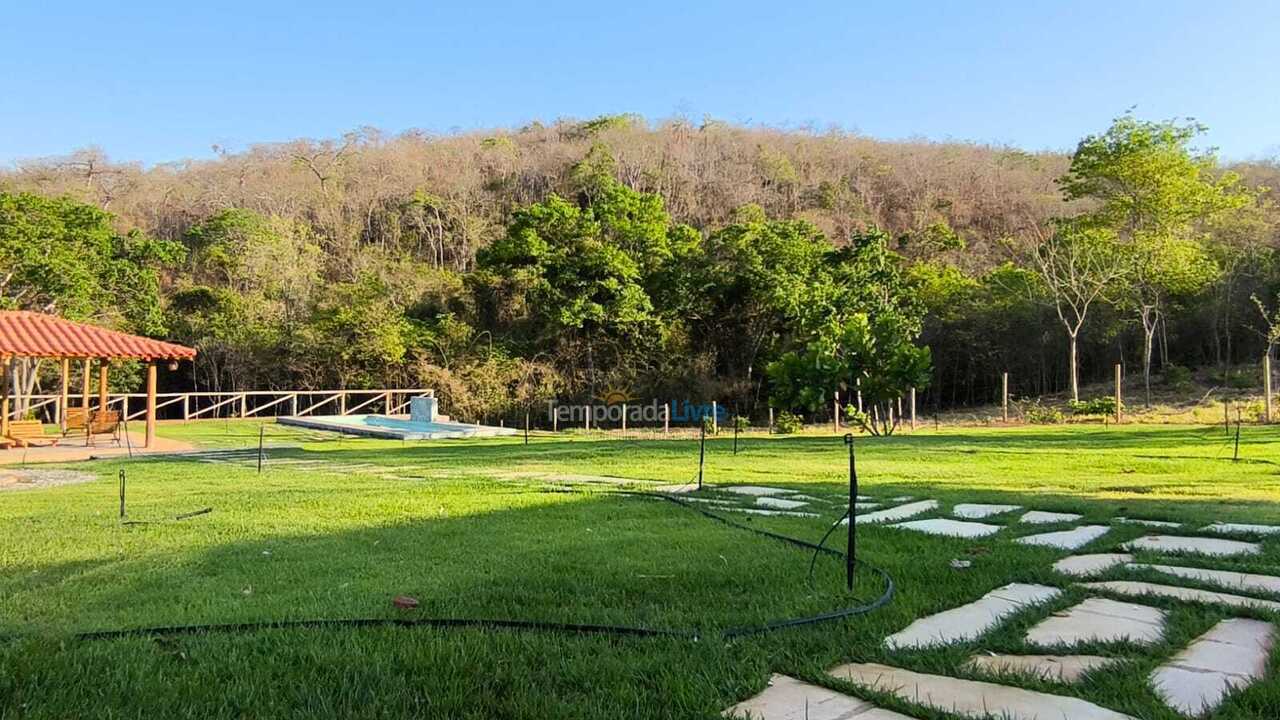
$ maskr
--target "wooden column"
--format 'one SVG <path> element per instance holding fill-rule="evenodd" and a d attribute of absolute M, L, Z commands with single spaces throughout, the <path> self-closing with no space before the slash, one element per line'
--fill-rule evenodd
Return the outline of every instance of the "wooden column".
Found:
<path fill-rule="evenodd" d="M 1120 363 L 1116 363 L 1114 368 L 1115 382 L 1115 420 L 1118 424 L 1123 421 L 1122 398 L 1122 391 L 1121 387 L 1122 377 L 1122 367 Z"/>
<path fill-rule="evenodd" d="M 623 402 L 621 405 L 622 414 L 621 415 L 621 429 L 624 434 L 627 429 L 627 403 Z"/>
<path fill-rule="evenodd" d="M 86 357 L 83 361 L 83 371 L 81 396 L 82 406 L 87 418 L 90 407 L 91 362 L 91 359 Z"/>
<path fill-rule="evenodd" d="M 10 395 L 11 371 L 12 358 L 5 358 L 0 361 L 0 437 L 8 436 L 9 430 Z"/>
<path fill-rule="evenodd" d="M 711 420 L 712 418 L 712 434 L 718 434 L 718 405 L 717 401 L 713 400 L 712 405 Z"/>
<path fill-rule="evenodd" d="M 108 371 L 109 365 L 106 359 L 99 360 L 98 385 L 98 406 L 99 410 L 105 412 L 108 408 L 109 399 L 108 394 Z"/>
<path fill-rule="evenodd" d="M 148 362 L 146 373 L 146 405 L 145 438 L 144 447 L 148 448 L 152 447 L 155 436 L 157 417 L 156 402 L 157 378 L 157 367 L 155 362 Z"/>
<path fill-rule="evenodd" d="M 910 427 L 913 432 L 916 428 L 916 410 L 917 406 L 916 399 L 916 388 L 912 387 L 910 390 Z"/>
<path fill-rule="evenodd" d="M 61 373 L 60 400 L 58 408 L 58 423 L 61 430 L 65 433 L 67 429 L 67 414 L 69 406 L 70 364 L 70 358 L 61 358 Z"/>
<path fill-rule="evenodd" d="M 670 427 L 670 403 L 664 405 L 664 426 L 663 430 L 664 434 L 669 433 Z"/>
<path fill-rule="evenodd" d="M 1268 350 L 1263 359 L 1264 408 L 1264 422 L 1269 423 L 1272 421 L 1272 379 L 1271 370 L 1270 351 Z"/>

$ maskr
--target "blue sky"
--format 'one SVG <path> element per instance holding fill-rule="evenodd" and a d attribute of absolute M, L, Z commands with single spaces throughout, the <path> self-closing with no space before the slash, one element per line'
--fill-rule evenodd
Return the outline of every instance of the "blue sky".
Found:
<path fill-rule="evenodd" d="M 1207 141 L 1232 160 L 1280 155 L 1280 3 L 1235 1 L 893 2 L 562 2 L 275 2 L 102 2 L 9 0 L 0 16 L 0 164 L 98 144 L 116 159 L 153 163 L 210 155 L 214 143 L 238 150 L 252 143 L 335 135 L 365 125 L 396 133 L 414 127 L 436 132 L 483 127 L 514 127 L 529 121 L 633 111 L 653 119 L 678 115 L 784 127 L 837 127 L 881 138 L 923 137 L 1011 144 L 1028 149 L 1067 149 L 1131 107 L 1143 118 L 1193 117 L 1211 126 Z"/>

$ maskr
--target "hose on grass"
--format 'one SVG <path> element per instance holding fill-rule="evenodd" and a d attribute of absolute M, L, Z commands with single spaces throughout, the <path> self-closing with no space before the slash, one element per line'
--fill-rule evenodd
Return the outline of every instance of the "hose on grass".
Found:
<path fill-rule="evenodd" d="M 510 630 L 569 634 L 678 639 L 695 641 L 714 636 L 725 641 L 809 625 L 839 620 L 871 612 L 889 603 L 894 596 L 895 586 L 891 576 L 882 569 L 863 563 L 865 567 L 884 579 L 884 591 L 871 602 L 808 616 L 781 619 L 760 624 L 730 627 L 710 636 L 688 629 L 601 624 L 583 624 L 511 619 L 461 618 L 364 618 L 292 620 L 119 629 L 83 632 L 75 635 L 75 639 L 87 641 L 143 637 L 166 637 L 221 633 L 255 632 L 264 630 L 392 627 L 410 628 Z M 696 512 L 702 516 L 731 527 L 815 552 L 809 569 L 819 554 L 845 559 L 844 553 L 824 545 L 743 524 L 671 495 L 627 490 L 614 490 L 597 494 L 661 499 Z"/>

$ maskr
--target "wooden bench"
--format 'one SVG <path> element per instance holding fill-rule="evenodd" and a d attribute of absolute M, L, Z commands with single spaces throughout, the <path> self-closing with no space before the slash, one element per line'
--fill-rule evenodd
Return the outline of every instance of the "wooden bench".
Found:
<path fill-rule="evenodd" d="M 95 411 L 92 415 L 85 432 L 88 445 L 93 443 L 93 437 L 101 435 L 109 435 L 118 446 L 121 441 L 121 414 L 117 411 Z"/>
<path fill-rule="evenodd" d="M 56 446 L 60 438 L 45 435 L 43 424 L 35 420 L 10 421 L 8 434 L 5 438 L 20 447 Z"/>

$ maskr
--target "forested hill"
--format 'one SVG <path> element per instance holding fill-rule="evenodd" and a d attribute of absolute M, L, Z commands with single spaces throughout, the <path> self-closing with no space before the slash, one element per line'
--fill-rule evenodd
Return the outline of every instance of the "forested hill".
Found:
<path fill-rule="evenodd" d="M 931 348 L 927 401 L 946 405 L 988 400 L 1005 369 L 1023 394 L 1062 390 L 1068 385 L 1067 334 L 1050 295 L 1034 281 L 1036 249 L 1058 218 L 1073 217 L 1107 204 L 1098 192 L 1063 192 L 1072 156 L 962 143 L 881 141 L 841 132 L 787 131 L 675 120 L 655 125 L 624 115 L 499 131 L 445 135 L 356 133 L 335 140 L 261 145 L 242 152 L 220 150 L 216 159 L 142 168 L 87 150 L 62 158 L 25 162 L 0 176 L 0 191 L 70 198 L 102 208 L 121 237 L 133 229 L 181 250 L 153 258 L 160 301 L 149 330 L 202 346 L 196 381 L 211 388 L 432 383 L 473 413 L 502 413 L 505 395 L 550 392 L 581 398 L 614 386 L 645 396 L 660 393 L 722 398 L 759 411 L 770 392 L 765 366 L 804 348 L 799 287 L 789 300 L 776 297 L 789 280 L 767 271 L 811 271 L 847 284 L 850 268 L 825 264 L 781 268 L 804 243 L 841 247 L 851 238 L 881 237 L 884 249 L 901 257 L 901 288 L 924 313 L 918 344 Z M 1081 370 L 1086 378 L 1102 376 L 1114 361 L 1140 362 L 1143 340 L 1154 337 L 1156 364 L 1206 365 L 1259 356 L 1266 327 L 1251 294 L 1275 306 L 1277 216 L 1269 187 L 1280 187 L 1280 166 L 1262 162 L 1204 169 L 1208 177 L 1232 171 L 1252 193 L 1245 207 L 1183 220 L 1213 268 L 1201 279 L 1164 286 L 1153 332 L 1113 287 L 1100 291 L 1079 333 Z M 566 271 L 516 242 L 567 224 L 623 251 L 618 266 L 598 272 L 577 266 L 572 284 L 628 282 L 618 297 L 573 296 L 554 284 Z M 138 326 L 127 314 L 99 320 Z M 698 277 L 672 272 L 679 266 L 704 270 Z M 615 326 L 621 316 L 645 316 L 627 327 Z M 534 307 L 552 297 L 564 307 Z M 555 194 L 567 207 L 546 203 Z"/>

